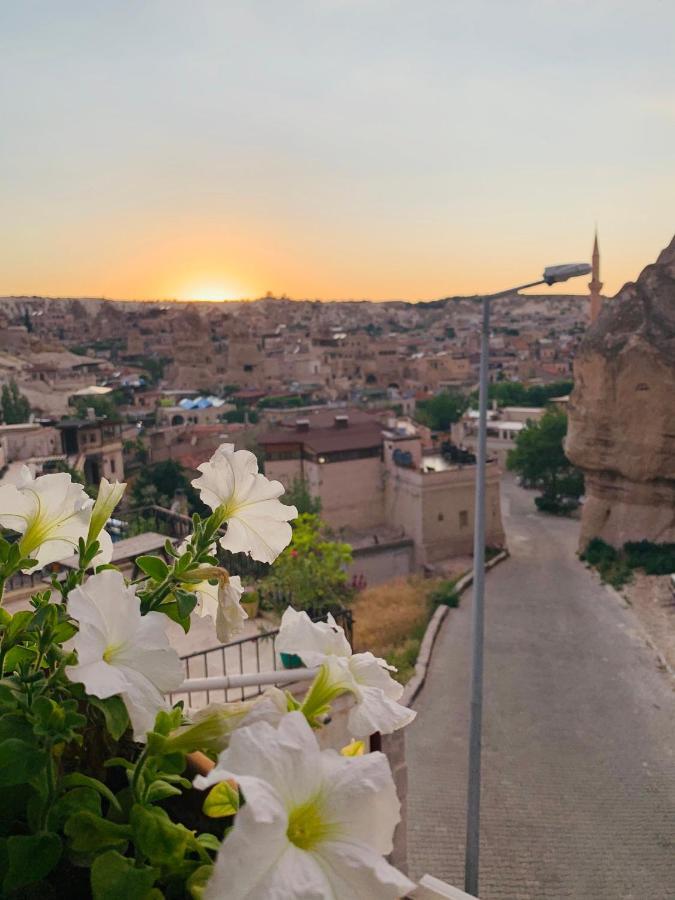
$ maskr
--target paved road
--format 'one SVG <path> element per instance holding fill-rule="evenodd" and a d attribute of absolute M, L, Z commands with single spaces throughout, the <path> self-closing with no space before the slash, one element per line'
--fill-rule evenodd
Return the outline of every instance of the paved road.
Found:
<path fill-rule="evenodd" d="M 577 523 L 536 514 L 531 495 L 508 480 L 503 487 L 503 512 L 512 557 L 492 571 L 487 580 L 486 650 L 480 900 L 567 900 L 673 900 L 675 896 L 675 696 L 671 680 L 657 668 L 655 656 L 646 645 L 633 613 L 575 559 Z M 408 846 L 411 875 L 428 872 L 462 887 L 463 876 L 470 615 L 471 595 L 465 594 L 460 610 L 450 612 L 438 637 L 427 682 L 417 702 L 418 718 L 406 732 L 409 773 Z"/>

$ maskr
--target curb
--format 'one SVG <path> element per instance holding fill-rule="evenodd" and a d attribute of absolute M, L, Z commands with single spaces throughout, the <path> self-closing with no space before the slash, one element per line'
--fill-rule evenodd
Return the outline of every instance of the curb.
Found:
<path fill-rule="evenodd" d="M 447 606 L 439 606 L 435 611 L 428 624 L 421 643 L 417 661 L 415 667 L 415 673 L 411 679 L 405 686 L 403 694 L 398 702 L 405 706 L 411 706 L 425 683 L 432 651 L 441 626 L 451 608 Z M 473 582 L 473 573 L 469 572 L 460 578 L 455 586 L 456 594 L 461 595 Z M 501 562 L 509 557 L 508 549 L 504 549 L 496 556 L 485 564 L 485 571 L 488 571 Z"/>

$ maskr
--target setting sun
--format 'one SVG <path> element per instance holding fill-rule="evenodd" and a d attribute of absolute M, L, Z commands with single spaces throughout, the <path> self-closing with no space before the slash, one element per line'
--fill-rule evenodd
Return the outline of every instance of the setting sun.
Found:
<path fill-rule="evenodd" d="M 186 288 L 180 291 L 177 299 L 195 301 L 209 301 L 213 302 L 238 300 L 243 298 L 246 292 L 233 285 L 228 286 L 214 282 L 202 282 Z"/>

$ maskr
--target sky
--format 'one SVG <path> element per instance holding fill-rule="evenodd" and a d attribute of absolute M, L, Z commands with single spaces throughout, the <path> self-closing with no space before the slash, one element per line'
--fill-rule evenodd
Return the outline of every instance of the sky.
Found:
<path fill-rule="evenodd" d="M 652 261 L 675 233 L 675 5 L 669 0 L 254 0 L 4 1 L 0 5 L 0 294 L 136 298 L 227 299 L 284 293 L 295 298 L 421 299 L 498 290 L 535 279 L 546 265 L 588 259 L 597 222 L 606 294 L 610 295 Z M 586 291 L 585 278 L 560 290 Z"/>

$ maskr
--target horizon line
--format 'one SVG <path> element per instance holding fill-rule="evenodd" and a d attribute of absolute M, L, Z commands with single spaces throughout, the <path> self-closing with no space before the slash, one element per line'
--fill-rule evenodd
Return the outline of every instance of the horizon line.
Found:
<path fill-rule="evenodd" d="M 99 302 L 142 303 L 174 303 L 178 304 L 195 303 L 227 304 L 236 303 L 254 303 L 268 300 L 280 302 L 305 303 L 401 303 L 413 304 L 439 302 L 450 300 L 473 300 L 482 298 L 484 294 L 448 294 L 444 296 L 411 299 L 394 297 L 378 299 L 366 298 L 330 298 L 308 297 L 298 298 L 285 295 L 279 296 L 272 295 L 268 296 L 214 299 L 194 297 L 190 298 L 152 297 L 135 298 L 131 297 L 114 297 L 87 295 L 78 295 L 24 294 L 9 293 L 0 295 L 0 300 L 31 300 Z M 588 298 L 588 293 L 528 293 L 513 291 L 521 297 L 553 298 L 562 296 Z"/>

